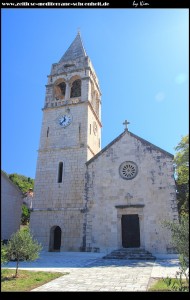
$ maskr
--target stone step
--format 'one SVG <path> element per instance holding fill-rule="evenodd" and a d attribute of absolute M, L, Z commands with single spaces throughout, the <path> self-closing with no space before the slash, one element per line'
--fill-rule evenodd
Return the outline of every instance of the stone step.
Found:
<path fill-rule="evenodd" d="M 143 260 L 155 260 L 155 257 L 149 252 L 144 249 L 140 248 L 121 248 L 123 249 L 119 249 L 115 250 L 103 257 L 105 259 L 126 259 Z"/>
<path fill-rule="evenodd" d="M 125 254 L 123 255 L 128 254 L 134 253 L 137 254 L 143 254 L 147 253 L 148 255 L 149 252 L 145 250 L 140 249 L 142 250 L 131 250 L 131 249 L 126 251 L 124 250 L 125 251 L 120 250 L 116 251 L 118 250 L 114 250 L 114 251 L 110 253 L 121 254 Z"/>

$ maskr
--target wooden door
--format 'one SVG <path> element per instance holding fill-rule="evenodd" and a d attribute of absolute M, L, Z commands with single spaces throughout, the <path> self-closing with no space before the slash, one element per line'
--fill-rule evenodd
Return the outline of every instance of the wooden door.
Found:
<path fill-rule="evenodd" d="M 139 218 L 138 214 L 132 214 L 130 215 L 122 215 L 122 220 L 121 218 L 122 226 L 122 246 L 125 248 L 131 248 L 140 247 L 140 233 L 139 222 Z"/>

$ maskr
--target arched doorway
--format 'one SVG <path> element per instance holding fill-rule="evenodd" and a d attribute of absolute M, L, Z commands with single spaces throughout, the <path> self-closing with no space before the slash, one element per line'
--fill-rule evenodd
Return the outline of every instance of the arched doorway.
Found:
<path fill-rule="evenodd" d="M 53 226 L 50 231 L 50 242 L 49 251 L 60 251 L 61 243 L 61 228 L 58 226 Z"/>

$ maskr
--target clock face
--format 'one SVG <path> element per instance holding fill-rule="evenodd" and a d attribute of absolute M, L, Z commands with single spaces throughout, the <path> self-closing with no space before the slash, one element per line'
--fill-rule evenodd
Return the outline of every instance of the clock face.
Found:
<path fill-rule="evenodd" d="M 72 120 L 72 116 L 69 114 L 66 114 L 59 116 L 58 120 L 58 124 L 62 127 L 66 127 L 71 124 Z"/>

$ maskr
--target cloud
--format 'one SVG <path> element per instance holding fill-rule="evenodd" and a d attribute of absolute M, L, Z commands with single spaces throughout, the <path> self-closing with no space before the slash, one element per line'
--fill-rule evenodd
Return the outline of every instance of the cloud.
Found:
<path fill-rule="evenodd" d="M 175 83 L 179 85 L 184 83 L 185 82 L 187 78 L 185 73 L 179 73 L 175 78 Z"/>
<path fill-rule="evenodd" d="M 162 102 L 165 98 L 166 97 L 164 92 L 158 92 L 155 96 L 155 100 L 158 102 Z"/>

